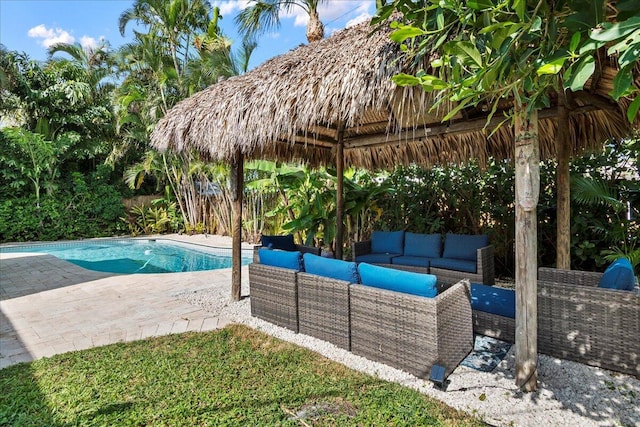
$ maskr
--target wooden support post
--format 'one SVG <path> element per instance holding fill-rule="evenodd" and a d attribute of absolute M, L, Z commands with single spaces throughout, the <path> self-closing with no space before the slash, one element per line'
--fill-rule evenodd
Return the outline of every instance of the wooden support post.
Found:
<path fill-rule="evenodd" d="M 556 177 L 557 183 L 557 240 L 556 242 L 557 252 L 556 267 L 563 269 L 570 269 L 571 265 L 570 260 L 570 170 L 569 166 L 570 152 L 569 116 L 564 97 L 564 93 L 559 95 L 557 132 L 556 137 L 557 165 Z"/>
<path fill-rule="evenodd" d="M 242 152 L 238 149 L 236 152 L 235 157 L 231 165 L 230 177 L 231 195 L 233 203 L 232 208 L 233 219 L 232 232 L 232 285 L 231 296 L 234 301 L 239 301 L 241 298 L 241 259 L 242 229 L 242 209 L 243 199 L 244 179 L 243 164 L 244 164 Z"/>
<path fill-rule="evenodd" d="M 343 236 L 344 230 L 344 222 L 343 218 L 344 210 L 344 125 L 340 124 L 338 127 L 337 136 L 336 167 L 337 178 L 336 197 L 336 220 L 335 255 L 336 259 L 343 259 L 343 248 L 344 240 Z"/>
<path fill-rule="evenodd" d="M 537 216 L 536 211 L 539 193 L 539 147 L 537 110 L 528 113 L 525 105 L 515 110 L 515 137 L 516 221 L 515 227 L 516 241 L 516 335 L 515 339 L 516 353 L 516 385 L 522 390 L 528 392 L 537 390 Z"/>

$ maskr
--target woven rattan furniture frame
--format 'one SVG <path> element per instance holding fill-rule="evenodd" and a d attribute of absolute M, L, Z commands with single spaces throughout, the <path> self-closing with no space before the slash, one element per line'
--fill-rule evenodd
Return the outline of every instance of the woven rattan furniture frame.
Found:
<path fill-rule="evenodd" d="M 474 333 L 492 337 L 504 341 L 515 343 L 515 319 L 508 317 L 498 315 L 477 310 L 472 310 L 473 320 L 473 325 Z"/>
<path fill-rule="evenodd" d="M 300 272 L 297 277 L 298 281 L 298 302 L 299 332 L 308 335 L 327 341 L 343 349 L 350 350 L 350 308 L 349 304 L 350 282 Z"/>
<path fill-rule="evenodd" d="M 640 295 L 633 291 L 628 291 L 598 288 L 601 273 L 547 268 L 540 268 L 538 272 L 538 351 L 549 355 L 640 377 Z"/>
<path fill-rule="evenodd" d="M 421 297 L 362 285 L 351 285 L 350 292 L 351 318 L 351 349 L 353 353 L 406 371 L 421 378 L 429 378 L 432 366 L 436 364 L 444 366 L 446 375 L 450 374 L 460 362 L 473 349 L 473 336 L 470 300 L 466 280 L 454 285 L 434 298 Z"/>
<path fill-rule="evenodd" d="M 257 263 L 252 263 L 248 265 L 249 273 L 251 315 L 294 331 L 298 333 L 298 311 L 297 272 L 294 270 L 264 265 Z"/>
<path fill-rule="evenodd" d="M 490 245 L 485 247 L 477 249 L 477 260 L 476 273 L 465 272 L 433 267 L 429 268 L 423 267 L 394 264 L 376 264 L 382 266 L 407 271 L 434 274 L 438 279 L 438 283 L 453 284 L 464 279 L 468 279 L 473 282 L 491 285 L 495 285 L 495 271 L 494 246 Z M 356 242 L 352 244 L 352 259 L 355 261 L 358 256 L 371 253 L 371 240 L 366 241 Z"/>
<path fill-rule="evenodd" d="M 321 255 L 321 248 L 315 247 L 296 244 L 295 246 L 297 251 L 299 251 L 303 254 L 307 253 L 311 253 L 315 255 Z M 259 249 L 266 249 L 266 247 L 258 245 L 254 245 L 253 250 L 253 263 L 260 263 L 259 256 Z"/>

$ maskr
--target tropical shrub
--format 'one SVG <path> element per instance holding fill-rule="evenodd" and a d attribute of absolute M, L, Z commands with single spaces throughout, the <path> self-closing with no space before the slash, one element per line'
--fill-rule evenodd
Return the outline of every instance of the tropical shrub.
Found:
<path fill-rule="evenodd" d="M 79 173 L 72 173 L 67 184 L 61 184 L 55 194 L 41 196 L 39 207 L 36 197 L 32 194 L 20 197 L 3 198 L 0 202 L 0 241 L 5 242 L 66 240 L 91 237 L 113 236 L 123 234 L 126 229 L 118 219 L 125 213 L 121 195 L 106 177 L 110 169 L 101 167 L 95 173 L 85 176 Z"/>

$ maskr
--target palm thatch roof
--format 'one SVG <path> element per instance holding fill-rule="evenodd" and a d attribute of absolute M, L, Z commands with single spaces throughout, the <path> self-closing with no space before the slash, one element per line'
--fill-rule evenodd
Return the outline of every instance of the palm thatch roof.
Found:
<path fill-rule="evenodd" d="M 513 154 L 513 128 L 508 123 L 489 136 L 492 126 L 486 127 L 486 113 L 482 107 L 468 108 L 447 123 L 440 121 L 451 105 L 441 104 L 441 111 L 429 111 L 434 102 L 433 95 L 419 89 L 397 87 L 389 78 L 400 72 L 414 73 L 417 67 L 401 62 L 399 45 L 389 39 L 389 28 L 375 32 L 367 22 L 338 32 L 329 38 L 299 47 L 268 61 L 248 73 L 217 83 L 179 103 L 158 123 L 151 136 L 152 145 L 159 149 L 181 150 L 195 148 L 211 160 L 231 160 L 238 148 L 248 158 L 269 158 L 279 160 L 300 160 L 313 164 L 334 164 L 338 134 L 343 131 L 345 164 L 372 169 L 411 163 L 430 165 L 438 163 L 460 163 L 475 157 L 482 165 L 489 156 L 506 159 Z M 570 135 L 573 153 L 599 145 L 608 138 L 628 136 L 631 128 L 624 115 L 625 105 L 614 103 L 608 96 L 616 70 L 605 64 L 583 92 L 574 94 L 570 101 Z M 540 150 L 542 159 L 555 155 L 555 143 L 557 106 L 552 107 L 539 113 Z M 502 107 L 506 110 L 511 107 L 506 101 Z M 491 125 L 496 125 L 504 118 L 500 117 Z"/>

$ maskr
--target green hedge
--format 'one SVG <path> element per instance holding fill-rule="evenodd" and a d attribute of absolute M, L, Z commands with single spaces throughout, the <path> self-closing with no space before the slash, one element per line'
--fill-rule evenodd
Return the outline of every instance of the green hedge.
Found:
<path fill-rule="evenodd" d="M 62 240 L 119 235 L 127 232 L 126 226 L 120 219 L 125 212 L 121 194 L 110 184 L 102 182 L 96 173 L 87 178 L 75 172 L 70 178 L 71 182 L 56 190 L 54 194 L 42 196 L 39 208 L 35 196 L 29 196 L 3 199 L 0 203 L 0 242 L 45 241 Z"/>

